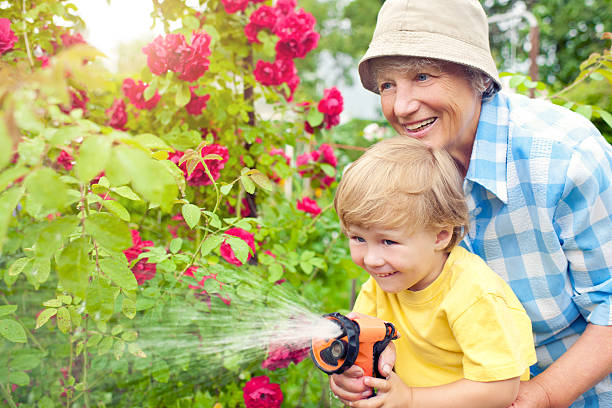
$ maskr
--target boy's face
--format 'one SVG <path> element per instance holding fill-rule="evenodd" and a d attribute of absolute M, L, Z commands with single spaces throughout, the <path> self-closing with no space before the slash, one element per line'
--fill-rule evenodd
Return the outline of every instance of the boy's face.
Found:
<path fill-rule="evenodd" d="M 409 235 L 405 229 L 365 228 L 356 226 L 350 226 L 347 230 L 351 255 L 354 262 L 368 272 L 385 292 L 396 293 L 406 290 L 422 290 L 431 284 L 441 272 L 449 254 L 443 249 L 447 242 L 442 232 L 426 229 L 419 229 Z"/>

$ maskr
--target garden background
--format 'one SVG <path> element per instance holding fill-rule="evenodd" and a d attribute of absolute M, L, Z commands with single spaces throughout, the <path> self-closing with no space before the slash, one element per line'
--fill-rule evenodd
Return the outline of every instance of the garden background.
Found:
<path fill-rule="evenodd" d="M 377 119 L 341 116 L 345 102 L 338 87 L 352 82 L 356 61 L 366 49 L 382 0 L 264 0 L 153 0 L 153 17 L 165 32 L 145 43 L 124 44 L 116 72 L 105 68 L 103 55 L 83 39 L 84 24 L 70 0 L 0 1 L 0 405 L 26 407 L 333 407 L 326 375 L 315 369 L 303 350 L 271 341 L 288 329 L 275 326 L 303 313 L 347 312 L 364 275 L 352 262 L 331 205 L 335 187 L 343 168 L 360 154 L 364 147 L 391 134 L 379 112 Z M 530 0 L 522 3 L 538 22 L 540 42 L 534 43 L 525 20 L 504 31 L 503 24 L 491 25 L 492 47 L 500 69 L 510 89 L 566 106 L 591 119 L 608 140 L 612 140 L 612 72 L 611 39 L 612 3 L 594 0 Z M 489 15 L 509 13 L 517 2 L 490 0 L 482 2 Z M 529 53 L 536 44 L 539 80 L 529 77 Z M 332 60 L 333 73 L 320 72 L 319 66 Z"/>

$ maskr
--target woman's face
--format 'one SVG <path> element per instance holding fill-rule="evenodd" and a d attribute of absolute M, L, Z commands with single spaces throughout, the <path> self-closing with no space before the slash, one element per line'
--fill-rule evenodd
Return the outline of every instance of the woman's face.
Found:
<path fill-rule="evenodd" d="M 377 73 L 377 83 L 381 98 L 382 111 L 386 119 L 400 135 L 405 135 L 419 139 L 432 147 L 445 149 L 464 167 L 463 172 L 467 170 L 478 123 L 481 105 L 481 97 L 470 84 L 463 69 L 458 65 L 449 63 L 423 64 L 419 67 L 409 64 L 401 67 L 397 64 L 379 69 Z"/>

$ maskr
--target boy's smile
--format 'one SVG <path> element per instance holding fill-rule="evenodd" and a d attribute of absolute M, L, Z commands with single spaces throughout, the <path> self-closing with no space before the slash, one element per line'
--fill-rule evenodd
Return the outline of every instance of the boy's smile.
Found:
<path fill-rule="evenodd" d="M 422 290 L 431 284 L 441 272 L 448 255 L 443 249 L 447 242 L 448 230 L 436 231 L 429 229 L 419 229 L 410 234 L 403 229 L 367 228 L 350 225 L 347 232 L 352 259 L 358 265 L 365 269 L 385 292 L 396 293 L 406 290 Z"/>

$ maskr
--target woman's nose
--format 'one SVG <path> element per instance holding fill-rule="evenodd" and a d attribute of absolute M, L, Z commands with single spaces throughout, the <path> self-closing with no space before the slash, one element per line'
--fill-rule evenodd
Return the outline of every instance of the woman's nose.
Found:
<path fill-rule="evenodd" d="M 413 90 L 410 86 L 402 84 L 398 84 L 394 103 L 394 112 L 397 117 L 407 117 L 415 113 L 419 109 L 420 103 Z"/>

